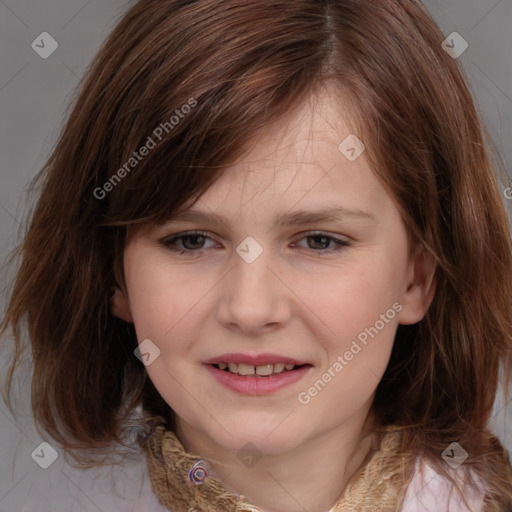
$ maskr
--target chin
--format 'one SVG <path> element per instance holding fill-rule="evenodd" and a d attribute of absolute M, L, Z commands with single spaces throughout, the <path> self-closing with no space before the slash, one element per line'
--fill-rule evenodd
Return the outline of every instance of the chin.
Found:
<path fill-rule="evenodd" d="M 304 442 L 304 432 L 299 432 L 294 427 L 292 431 L 289 427 L 277 427 L 280 421 L 276 421 L 271 428 L 262 427 L 261 422 L 246 420 L 244 425 L 240 425 L 236 427 L 231 423 L 227 423 L 227 432 L 221 429 L 211 433 L 207 433 L 217 444 L 222 446 L 226 449 L 236 452 L 243 450 L 243 447 L 250 444 L 256 447 L 255 451 L 259 452 L 262 455 L 274 455 L 283 453 L 292 450 Z M 251 451 L 248 446 L 247 450 Z"/>

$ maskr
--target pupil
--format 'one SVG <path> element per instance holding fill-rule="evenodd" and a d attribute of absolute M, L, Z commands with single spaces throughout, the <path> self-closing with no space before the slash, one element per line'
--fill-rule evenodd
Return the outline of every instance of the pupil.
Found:
<path fill-rule="evenodd" d="M 327 244 L 328 246 L 329 241 L 328 237 L 323 235 L 312 235 L 307 238 L 309 238 L 315 240 L 321 239 L 325 243 L 320 242 L 320 245 L 324 245 Z M 320 248 L 318 247 L 312 247 L 315 248 Z M 322 248 L 326 248 L 324 247 L 319 247 Z M 313 245 L 315 245 L 314 243 Z"/>
<path fill-rule="evenodd" d="M 204 243 L 204 236 L 200 235 L 189 235 L 183 238 L 184 247 L 188 245 L 184 242 L 187 240 L 193 240 L 202 239 L 198 244 L 197 242 L 197 246 L 193 246 L 196 244 L 192 243 L 192 247 L 185 247 L 188 249 L 196 249 L 201 248 L 202 244 Z"/>

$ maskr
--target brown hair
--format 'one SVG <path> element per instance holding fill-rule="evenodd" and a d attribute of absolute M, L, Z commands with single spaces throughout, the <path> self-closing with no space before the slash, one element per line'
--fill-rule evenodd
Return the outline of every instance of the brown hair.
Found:
<path fill-rule="evenodd" d="M 255 2 L 196 0 L 138 1 L 120 21 L 89 68 L 56 147 L 35 182 L 43 185 L 24 240 L 14 256 L 20 263 L 2 328 L 12 327 L 16 353 L 8 377 L 8 390 L 23 346 L 22 328 L 25 321 L 35 363 L 32 384 L 33 411 L 37 422 L 85 465 L 92 457 L 78 456 L 78 449 L 103 449 L 117 438 L 125 414 L 142 402 L 146 411 L 169 416 L 169 409 L 148 378 L 144 368 L 132 354 L 137 345 L 134 327 L 112 316 L 110 302 L 114 287 L 123 285 L 122 255 L 129 227 L 162 222 L 216 181 L 225 168 L 242 156 L 249 140 L 268 124 L 289 113 L 329 81 L 353 107 L 352 118 L 375 173 L 398 204 L 411 239 L 424 246 L 436 261 L 436 296 L 423 321 L 398 328 L 390 363 L 377 389 L 374 408 L 382 424 L 404 429 L 404 450 L 427 457 L 438 472 L 448 477 L 440 453 L 455 440 L 470 454 L 464 466 L 473 470 L 487 484 L 487 510 L 497 511 L 512 505 L 512 474 L 505 450 L 487 428 L 502 364 L 508 389 L 511 361 L 512 252 L 508 224 L 473 101 L 458 63 L 442 48 L 443 35 L 420 2 L 409 0 L 262 0 Z M 135 151 L 154 137 L 158 126 L 166 135 L 137 165 L 126 166 Z"/>

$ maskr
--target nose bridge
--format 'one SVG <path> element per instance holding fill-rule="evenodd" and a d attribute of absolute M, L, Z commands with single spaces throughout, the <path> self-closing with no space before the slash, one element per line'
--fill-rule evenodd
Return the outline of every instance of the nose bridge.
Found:
<path fill-rule="evenodd" d="M 268 267 L 276 264 L 276 258 L 272 257 L 271 251 L 269 247 L 264 248 L 257 240 L 252 237 L 247 237 L 236 249 L 237 257 L 233 258 L 235 267 L 232 278 L 232 290 L 235 294 L 238 302 L 253 298 L 265 298 L 268 305 L 268 295 L 272 290 L 273 286 L 270 282 L 272 274 Z"/>
<path fill-rule="evenodd" d="M 286 288 L 281 285 L 273 273 L 277 271 L 278 260 L 267 246 L 264 250 L 262 245 L 252 237 L 247 237 L 237 248 L 233 260 L 234 267 L 226 278 L 219 312 L 221 321 L 238 325 L 243 330 L 253 329 L 285 320 L 283 314 L 286 310 L 284 293 L 286 293 Z"/>

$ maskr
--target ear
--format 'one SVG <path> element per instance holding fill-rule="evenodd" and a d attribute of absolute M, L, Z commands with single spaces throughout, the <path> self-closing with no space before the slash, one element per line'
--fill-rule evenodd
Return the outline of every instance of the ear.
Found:
<path fill-rule="evenodd" d="M 437 283 L 434 277 L 436 266 L 432 256 L 428 254 L 424 246 L 419 246 L 414 252 L 409 263 L 409 271 L 407 284 L 407 288 L 402 298 L 401 303 L 403 307 L 399 314 L 398 318 L 399 324 L 407 325 L 419 322 L 425 315 L 434 297 Z"/>
<path fill-rule="evenodd" d="M 113 315 L 123 320 L 128 323 L 133 323 L 133 319 L 127 297 L 124 292 L 120 289 L 116 287 L 113 296 L 111 300 L 111 310 Z"/>

